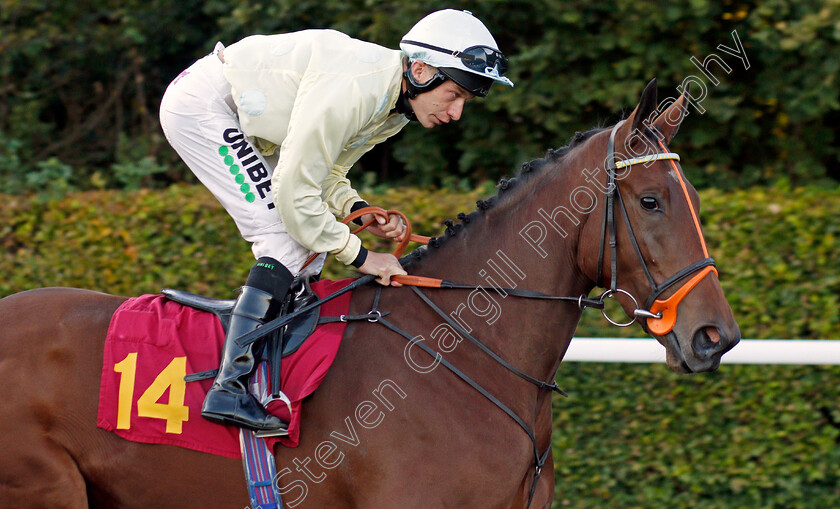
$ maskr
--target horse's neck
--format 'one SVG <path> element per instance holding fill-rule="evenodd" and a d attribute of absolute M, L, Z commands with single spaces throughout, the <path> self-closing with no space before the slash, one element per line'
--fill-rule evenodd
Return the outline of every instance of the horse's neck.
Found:
<path fill-rule="evenodd" d="M 577 231 L 561 236 L 548 224 L 539 209 L 550 213 L 558 205 L 550 199 L 538 200 L 538 192 L 529 193 L 529 200 L 506 200 L 483 214 L 437 248 L 429 248 L 430 254 L 410 271 L 414 274 L 433 276 L 462 283 L 530 290 L 547 294 L 577 297 L 591 290 L 591 283 L 581 272 L 577 265 Z M 536 300 L 518 297 L 491 290 L 446 290 L 435 292 L 433 298 L 444 311 L 451 313 L 472 330 L 472 334 L 514 365 L 535 377 L 549 379 L 556 370 L 572 336 L 581 313 L 575 304 Z M 519 233 L 534 221 L 539 221 L 548 234 L 538 249 Z M 554 182 L 554 186 L 570 189 L 570 183 Z M 539 202 L 551 204 L 539 206 Z"/>

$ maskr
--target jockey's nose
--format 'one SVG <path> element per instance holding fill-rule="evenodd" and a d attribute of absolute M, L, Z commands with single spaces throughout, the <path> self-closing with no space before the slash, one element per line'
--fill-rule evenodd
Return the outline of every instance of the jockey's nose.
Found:
<path fill-rule="evenodd" d="M 447 113 L 451 118 L 451 119 L 456 121 L 460 119 L 463 109 L 465 101 L 464 99 L 458 99 L 448 108 Z"/>

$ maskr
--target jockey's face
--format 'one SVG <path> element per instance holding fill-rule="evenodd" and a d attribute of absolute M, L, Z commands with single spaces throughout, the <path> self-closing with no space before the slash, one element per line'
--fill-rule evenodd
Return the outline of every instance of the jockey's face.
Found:
<path fill-rule="evenodd" d="M 430 91 L 420 94 L 414 99 L 409 100 L 416 117 L 423 127 L 428 128 L 448 123 L 453 120 L 457 121 L 461 116 L 465 102 L 475 96 L 462 87 L 451 80 L 448 80 Z M 412 65 L 412 72 L 417 82 L 424 83 L 433 77 L 436 70 L 422 62 L 416 60 Z"/>

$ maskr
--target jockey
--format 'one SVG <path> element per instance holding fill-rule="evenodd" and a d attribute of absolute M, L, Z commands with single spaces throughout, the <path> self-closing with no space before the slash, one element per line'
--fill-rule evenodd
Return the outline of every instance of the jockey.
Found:
<path fill-rule="evenodd" d="M 353 163 L 377 144 L 396 134 L 412 119 L 427 128 L 459 119 L 466 101 L 474 97 L 485 97 L 494 81 L 514 86 L 504 75 L 507 62 L 487 28 L 467 11 L 441 10 L 424 17 L 402 39 L 399 52 L 355 39 L 334 30 L 307 30 L 288 34 L 250 36 L 225 48 L 218 42 L 214 52 L 200 59 L 172 81 L 162 99 L 159 118 L 168 141 L 203 185 L 216 197 L 231 216 L 257 260 L 237 298 L 224 347 L 222 365 L 202 408 L 202 415 L 211 421 L 240 426 L 267 434 L 285 434 L 286 424 L 267 412 L 247 388 L 247 379 L 256 367 L 252 345 L 240 348 L 233 340 L 275 317 L 295 275 L 320 274 L 327 253 L 367 274 L 375 275 L 381 285 L 398 285 L 389 278 L 405 272 L 394 255 L 368 251 L 346 225 L 335 219 L 367 206 L 345 177 Z M 381 218 L 368 230 L 382 237 L 401 240 L 407 231 L 398 216 L 392 214 L 388 220 Z M 314 263 L 302 269 L 309 252 L 321 253 Z M 359 219 L 361 224 L 374 218 L 368 214 Z"/>

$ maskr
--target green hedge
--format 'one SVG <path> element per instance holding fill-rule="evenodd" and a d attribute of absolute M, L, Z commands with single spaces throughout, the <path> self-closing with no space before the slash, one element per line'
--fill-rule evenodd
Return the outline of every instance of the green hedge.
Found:
<path fill-rule="evenodd" d="M 31 288 L 45 286 L 67 286 L 82 287 L 115 294 L 132 295 L 155 292 L 164 287 L 174 287 L 218 297 L 231 297 L 234 290 L 243 284 L 253 260 L 249 247 L 239 235 L 233 223 L 212 195 L 204 187 L 175 185 L 163 190 L 115 191 L 95 191 L 72 194 L 65 198 L 49 199 L 0 195 L 0 297 Z M 474 207 L 474 201 L 488 193 L 483 191 L 461 194 L 406 189 L 386 191 L 368 196 L 375 204 L 388 208 L 398 208 L 412 219 L 417 233 L 438 231 L 440 222 L 466 206 Z M 355 274 L 331 258 L 325 268 L 325 277 L 335 279 Z M 376 249 L 392 250 L 396 247 L 377 237 L 367 237 L 366 244 Z"/>
<path fill-rule="evenodd" d="M 689 376 L 673 374 L 663 365 L 566 363 L 558 371 L 558 382 L 571 396 L 555 401 L 554 459 L 556 464 L 557 492 L 555 507 L 684 508 L 830 508 L 840 499 L 840 431 L 833 422 L 840 421 L 840 367 L 788 366 L 739 366 L 724 364 L 717 373 Z M 0 202 L 0 295 L 47 285 L 79 286 L 128 296 L 156 291 L 162 287 L 175 287 L 226 298 L 243 282 L 253 258 L 228 217 L 204 187 L 176 186 L 160 191 L 78 193 L 59 200 L 4 196 Z M 840 190 L 781 187 L 724 193 L 714 190 L 701 191 L 702 219 L 711 255 L 717 259 L 721 280 L 745 338 L 840 338 L 840 269 L 837 262 L 840 221 Z M 371 203 L 405 211 L 419 233 L 438 235 L 441 221 L 474 208 L 475 199 L 488 197 L 492 186 L 470 192 L 406 189 L 364 193 Z M 642 336 L 641 330 L 608 328 L 597 312 L 586 312 L 577 334 Z M 343 276 L 342 268 L 330 261 L 324 272 L 332 278 Z M 370 244 L 384 250 L 384 245 L 368 240 Z"/>
<path fill-rule="evenodd" d="M 840 431 L 830 420 L 840 421 L 840 366 L 772 366 L 723 364 L 717 373 L 687 376 L 672 373 L 663 365 L 638 365 L 565 362 L 561 366 L 556 380 L 571 397 L 555 399 L 553 449 L 557 480 L 555 508 L 656 508 L 717 509 L 770 508 L 836 509 L 840 494 Z"/>
<path fill-rule="evenodd" d="M 173 186 L 165 190 L 81 192 L 58 200 L 5 196 L 0 204 L 0 275 L 0 296 L 39 286 L 76 286 L 125 295 L 155 292 L 162 287 L 176 287 L 223 297 L 242 284 L 252 261 L 248 246 L 239 236 L 232 222 L 215 200 L 203 187 Z M 701 191 L 701 217 L 711 255 L 716 258 L 724 290 L 746 338 L 840 338 L 840 270 L 837 263 L 840 250 L 840 189 L 775 187 L 729 192 Z M 417 234 L 440 235 L 443 220 L 474 209 L 476 200 L 491 195 L 492 185 L 468 192 L 415 189 L 391 189 L 364 193 L 371 203 L 401 210 L 410 218 Z M 640 330 L 607 328 L 597 311 L 584 314 L 578 335 L 640 335 Z M 338 278 L 353 274 L 331 259 L 324 270 L 327 277 Z M 379 238 L 366 237 L 366 244 L 378 250 L 394 249 Z"/>

